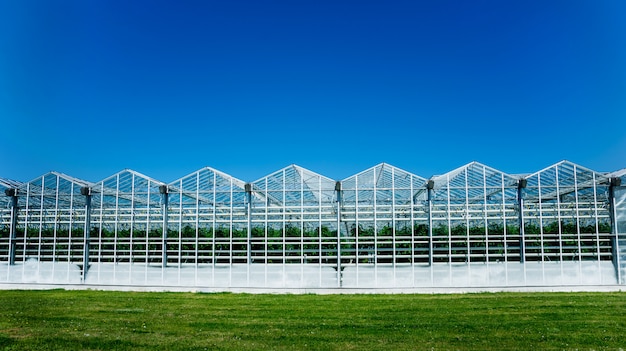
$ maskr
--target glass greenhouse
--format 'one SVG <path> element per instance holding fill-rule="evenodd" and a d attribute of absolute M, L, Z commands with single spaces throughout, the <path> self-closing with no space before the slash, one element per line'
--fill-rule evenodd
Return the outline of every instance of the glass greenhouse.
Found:
<path fill-rule="evenodd" d="M 609 173 L 597 172 L 565 160 L 532 174 L 510 175 L 475 161 L 442 175 L 425 178 L 383 163 L 338 182 L 294 164 L 250 183 L 208 167 L 167 184 L 128 169 L 95 183 L 52 172 L 25 183 L 0 178 L 0 186 L 5 196 L 0 196 L 0 283 L 28 284 L 68 284 L 169 287 L 230 288 L 402 288 L 616 285 L 626 284 L 626 181 L 626 170 Z"/>

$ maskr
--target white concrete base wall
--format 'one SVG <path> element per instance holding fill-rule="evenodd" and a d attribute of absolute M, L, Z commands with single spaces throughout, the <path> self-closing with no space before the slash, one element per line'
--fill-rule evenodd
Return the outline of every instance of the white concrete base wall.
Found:
<path fill-rule="evenodd" d="M 65 262 L 39 262 L 33 259 L 24 262 L 9 266 L 6 262 L 0 263 L 0 282 L 29 284 L 33 283 L 40 284 L 79 284 L 83 281 L 81 279 L 82 273 L 80 267 L 74 264 L 69 264 Z"/>
<path fill-rule="evenodd" d="M 119 264 L 92 264 L 87 275 L 86 284 L 125 285 L 152 285 L 210 287 L 252 287 L 275 288 L 310 288 L 325 287 L 332 288 L 338 286 L 336 272 L 332 267 L 311 265 L 277 265 L 245 264 L 169 267 L 165 268 L 154 266 Z"/>
<path fill-rule="evenodd" d="M 307 264 L 270 265 L 258 264 L 246 264 L 166 267 L 122 263 L 118 264 L 91 264 L 84 282 L 80 266 L 64 262 L 41 262 L 30 260 L 11 266 L 6 263 L 0 263 L 0 283 L 23 284 L 75 284 L 109 286 L 132 286 L 208 288 L 297 289 L 407 289 L 416 288 L 539 287 L 562 286 L 610 286 L 618 284 L 614 266 L 611 261 L 568 262 L 489 263 L 463 264 L 436 264 L 432 266 L 416 265 L 358 265 L 346 266 L 341 273 L 341 286 L 336 271 L 333 267 Z"/>
<path fill-rule="evenodd" d="M 393 267 L 389 266 L 358 266 L 346 267 L 343 272 L 342 287 L 349 288 L 383 288 L 388 287 L 399 288 L 422 287 L 497 287 L 520 286 L 549 286 L 572 285 L 613 285 L 617 283 L 614 265 L 609 261 L 595 262 L 544 262 L 514 263 L 438 264 L 431 266 L 410 265 Z"/>

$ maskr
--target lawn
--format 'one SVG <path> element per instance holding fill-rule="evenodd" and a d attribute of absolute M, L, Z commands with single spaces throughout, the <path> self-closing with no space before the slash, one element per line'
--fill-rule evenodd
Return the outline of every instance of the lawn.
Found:
<path fill-rule="evenodd" d="M 0 291 L 0 350 L 288 350 L 301 349 L 324 350 L 531 350 L 544 349 L 615 350 L 626 347 L 626 293 L 504 293 L 413 295 L 280 295 L 81 291 L 51 290 L 47 291 Z"/>

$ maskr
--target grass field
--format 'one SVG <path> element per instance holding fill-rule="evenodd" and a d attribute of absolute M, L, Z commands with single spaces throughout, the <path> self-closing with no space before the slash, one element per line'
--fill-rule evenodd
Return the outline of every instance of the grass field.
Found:
<path fill-rule="evenodd" d="M 273 295 L 82 291 L 51 290 L 47 291 L 0 291 L 0 350 L 286 350 L 301 349 L 324 350 L 504 350 L 571 349 L 616 350 L 626 347 L 626 293 L 504 293 L 441 295 Z"/>

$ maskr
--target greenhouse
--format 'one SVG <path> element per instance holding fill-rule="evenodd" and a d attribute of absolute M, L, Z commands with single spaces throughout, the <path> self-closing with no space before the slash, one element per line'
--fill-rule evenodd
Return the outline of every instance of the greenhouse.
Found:
<path fill-rule="evenodd" d="M 26 183 L 0 178 L 0 284 L 96 285 L 205 288 L 326 288 L 417 288 L 605 286 L 626 285 L 626 169 L 610 173 L 597 172 L 565 160 L 536 172 L 514 176 L 474 161 L 442 175 L 422 177 L 384 163 L 338 181 L 292 164 L 253 182 L 242 181 L 208 166 L 167 184 L 127 169 L 94 183 L 52 171 Z"/>

